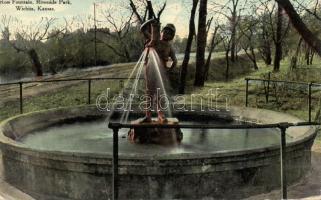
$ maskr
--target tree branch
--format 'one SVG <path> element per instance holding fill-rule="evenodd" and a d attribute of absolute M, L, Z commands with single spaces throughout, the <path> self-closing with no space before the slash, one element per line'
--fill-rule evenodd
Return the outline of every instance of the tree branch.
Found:
<path fill-rule="evenodd" d="M 301 18 L 295 10 L 293 6 L 289 0 L 276 0 L 283 8 L 287 13 L 294 27 L 299 33 L 303 38 L 309 45 L 311 47 L 321 56 L 321 40 L 310 31 L 302 20 Z"/>
<path fill-rule="evenodd" d="M 143 22 L 142 17 L 140 15 L 137 10 L 137 8 L 133 1 L 134 0 L 129 0 L 130 2 L 130 7 L 131 7 L 133 12 L 137 18 L 141 25 Z"/>
<path fill-rule="evenodd" d="M 165 2 L 162 7 L 159 11 L 157 15 L 157 19 L 160 20 L 160 17 L 163 12 L 165 8 L 167 3 Z"/>

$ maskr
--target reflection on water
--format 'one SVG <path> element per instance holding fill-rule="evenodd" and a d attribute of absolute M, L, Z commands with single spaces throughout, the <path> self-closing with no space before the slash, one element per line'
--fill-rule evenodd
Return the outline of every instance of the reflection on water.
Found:
<path fill-rule="evenodd" d="M 150 155 L 159 154 L 197 153 L 249 149 L 261 147 L 266 147 L 279 144 L 280 138 L 279 131 L 276 129 L 257 129 L 239 130 L 225 129 L 221 130 L 182 129 L 183 135 L 183 139 L 181 144 L 176 146 L 169 146 L 132 144 L 126 138 L 128 129 L 121 129 L 119 133 L 119 143 L 120 153 L 129 154 L 146 154 Z M 91 122 L 89 123 L 81 123 L 69 124 L 53 127 L 27 135 L 21 141 L 24 146 L 30 147 L 37 149 L 72 152 L 112 153 L 112 131 L 107 128 L 106 122 Z M 196 124 L 193 122 L 181 122 L 181 124 Z M 211 124 L 216 122 L 207 122 Z"/>

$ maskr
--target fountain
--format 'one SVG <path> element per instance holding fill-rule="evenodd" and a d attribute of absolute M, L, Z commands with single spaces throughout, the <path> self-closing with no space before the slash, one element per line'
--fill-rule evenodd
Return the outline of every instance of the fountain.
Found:
<path fill-rule="evenodd" d="M 167 117 L 171 117 L 172 113 L 169 104 L 167 91 L 164 83 L 167 82 L 166 75 L 166 63 L 170 57 L 173 61 L 172 67 L 175 67 L 176 63 L 176 57 L 170 42 L 174 38 L 176 30 L 175 26 L 172 24 L 167 24 L 160 33 L 160 22 L 154 17 L 152 6 L 150 1 L 148 1 L 149 20 L 142 24 L 141 31 L 145 37 L 146 41 L 146 47 L 141 60 L 137 63 L 141 62 L 132 88 L 122 116 L 120 122 L 127 122 L 130 111 L 132 107 L 132 97 L 137 94 L 137 87 L 138 79 L 141 75 L 143 66 L 144 68 L 144 75 L 146 88 L 145 89 L 145 96 L 146 104 L 143 109 L 146 113 L 144 118 L 133 121 L 130 123 L 137 124 L 178 124 L 179 120 L 175 118 L 167 118 L 163 111 L 167 111 Z M 163 144 L 174 144 L 179 143 L 182 139 L 182 132 L 178 129 L 140 128 L 132 128 L 128 134 L 131 142 Z M 157 113 L 157 119 L 152 119 L 152 114 L 153 108 Z M 165 102 L 161 101 L 162 96 L 166 98 Z M 167 103 L 166 110 L 163 106 Z"/>
<path fill-rule="evenodd" d="M 184 136 L 180 144 L 165 146 L 154 144 L 142 144 L 132 143 L 126 138 L 128 130 L 122 128 L 119 137 L 119 199 L 153 199 L 190 198 L 194 199 L 207 198 L 220 198 L 237 199 L 255 194 L 269 191 L 280 187 L 279 168 L 279 131 L 274 129 L 258 130 L 193 130 L 183 129 Z M 112 179 L 112 131 L 108 129 L 105 120 L 109 113 L 101 113 L 93 106 L 76 107 L 55 109 L 25 114 L 14 117 L 3 122 L 0 126 L 0 140 L 3 159 L 3 175 L 6 181 L 37 199 L 109 199 L 112 195 L 111 187 Z M 230 112 L 173 112 L 173 116 L 179 119 L 181 124 L 197 124 L 207 122 L 211 124 L 230 124 L 240 120 L 240 116 L 246 116 L 242 120 L 263 123 L 274 123 L 282 121 L 297 122 L 301 120 L 287 114 L 264 110 L 245 108 L 231 108 Z M 309 171 L 310 165 L 311 148 L 316 132 L 314 128 L 305 127 L 303 128 L 290 128 L 287 133 L 287 170 L 288 184 L 297 181 Z M 133 112 L 128 120 L 135 120 L 141 116 L 141 112 Z M 123 113 L 115 112 L 113 120 L 118 121 Z"/>
<path fill-rule="evenodd" d="M 2 154 L 3 174 L 6 181 L 28 194 L 38 199 L 78 199 L 89 200 L 110 199 L 112 195 L 112 150 L 113 144 L 112 131 L 106 127 L 108 122 L 128 123 L 197 124 L 215 124 L 258 123 L 268 124 L 286 121 L 295 123 L 302 120 L 286 114 L 266 110 L 234 107 L 226 110 L 203 112 L 201 108 L 192 108 L 193 112 L 169 110 L 167 122 L 155 118 L 149 121 L 141 120 L 142 114 L 133 98 L 139 93 L 138 82 L 142 73 L 147 54 L 145 49 L 129 78 L 136 76 L 134 80 L 128 78 L 127 87 L 120 93 L 128 97 L 123 107 L 119 109 L 114 103 L 110 112 L 102 112 L 95 106 L 82 106 L 47 110 L 19 115 L 4 121 L 0 125 L 0 141 Z M 130 130 L 121 129 L 119 136 L 119 199 L 191 199 L 216 198 L 237 199 L 272 190 L 280 187 L 280 144 L 280 137 L 279 130 L 273 129 L 230 130 L 182 129 L 137 129 Z M 311 147 L 317 132 L 312 126 L 303 128 L 290 128 L 287 132 L 287 173 L 288 183 L 295 183 L 309 171 L 311 163 Z M 150 48 L 148 57 L 156 67 L 159 61 L 154 50 Z M 164 84 L 161 80 L 162 93 L 166 94 Z M 161 72 L 157 71 L 157 76 L 161 79 Z"/>

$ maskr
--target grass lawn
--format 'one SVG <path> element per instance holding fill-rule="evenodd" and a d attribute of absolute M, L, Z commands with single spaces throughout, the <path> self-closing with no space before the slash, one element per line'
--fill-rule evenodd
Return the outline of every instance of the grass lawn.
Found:
<path fill-rule="evenodd" d="M 267 66 L 261 61 L 258 62 L 259 70 L 257 71 L 245 69 L 245 73 L 238 71 L 239 76 L 236 76 L 228 82 L 217 80 L 210 80 L 205 83 L 205 87 L 201 88 L 193 87 L 191 80 L 189 83 L 187 91 L 189 95 L 193 93 L 196 94 L 202 94 L 203 98 L 203 102 L 207 100 L 207 94 L 209 89 L 219 88 L 218 90 L 219 100 L 221 100 L 221 105 L 225 105 L 227 97 L 228 99 L 228 103 L 233 106 L 245 106 L 245 77 L 267 79 L 269 71 L 271 74 L 271 80 L 282 80 L 304 82 L 316 82 L 321 83 L 321 58 L 315 58 L 313 66 L 306 66 L 303 64 L 297 69 L 292 71 L 288 68 L 290 64 L 288 59 L 284 59 L 281 64 L 280 72 L 273 72 L 273 66 Z M 307 85 L 281 85 L 271 84 L 269 92 L 269 102 L 266 102 L 266 99 L 263 82 L 251 82 L 249 85 L 249 106 L 252 107 L 262 108 L 284 112 L 291 114 L 306 120 L 308 119 L 308 97 L 307 99 L 308 89 Z M 321 87 L 319 88 L 314 87 L 312 91 L 312 119 L 314 119 L 316 112 L 320 107 L 321 91 Z M 234 72 L 240 69 L 239 63 L 232 66 L 232 71 Z M 219 71 L 212 70 L 210 74 L 219 73 Z M 248 62 L 244 62 L 243 65 L 252 65 Z M 226 66 L 222 65 L 222 69 Z"/>
<path fill-rule="evenodd" d="M 321 58 L 315 58 L 313 66 L 305 66 L 302 62 L 299 68 L 294 71 L 289 71 L 289 59 L 283 59 L 280 72 L 272 73 L 273 66 L 266 66 L 262 61 L 258 61 L 259 71 L 252 70 L 252 63 L 244 56 L 239 56 L 239 60 L 235 63 L 231 63 L 230 72 L 229 74 L 230 78 L 228 82 L 225 81 L 225 70 L 226 68 L 224 55 L 218 54 L 214 54 L 214 59 L 211 64 L 208 80 L 203 88 L 193 87 L 193 80 L 195 69 L 192 63 L 189 67 L 189 72 L 187 78 L 186 98 L 188 103 L 191 94 L 198 94 L 203 97 L 192 101 L 199 104 L 201 100 L 206 101 L 208 97 L 208 92 L 210 89 L 214 90 L 218 87 L 218 97 L 219 105 L 225 106 L 227 99 L 228 105 L 235 106 L 245 106 L 245 77 L 260 78 L 266 78 L 268 73 L 271 72 L 271 79 L 300 81 L 307 82 L 321 82 Z M 303 119 L 307 119 L 308 115 L 307 108 L 307 100 L 306 96 L 307 90 L 294 86 L 290 88 L 283 86 L 271 85 L 270 92 L 270 98 L 268 104 L 265 100 L 264 88 L 262 84 L 254 82 L 249 86 L 249 107 L 263 108 L 290 113 Z M 28 112 L 52 108 L 86 104 L 88 101 L 88 86 L 87 82 L 77 82 L 77 84 L 70 86 L 52 90 L 24 98 L 23 108 L 24 112 Z M 97 96 L 106 92 L 106 88 L 110 88 L 110 93 L 112 97 L 121 90 L 121 85 L 118 80 L 114 81 L 95 81 L 92 83 L 91 96 L 91 104 L 95 103 Z M 19 114 L 19 99 L 15 99 L 7 102 L 2 103 L 0 111 L 0 120 Z M 318 109 L 321 95 L 318 90 L 313 90 L 313 117 Z M 178 67 L 171 75 L 172 88 L 176 89 L 179 75 Z M 118 77 L 119 73 L 116 66 L 111 73 L 110 72 L 105 76 Z M 127 68 L 121 67 L 121 70 L 127 69 L 128 72 L 134 66 L 129 64 Z M 28 89 L 28 84 L 23 87 Z M 54 83 L 45 83 L 48 84 L 56 84 Z M 144 87 L 142 82 L 141 88 Z M 123 74 L 122 77 L 127 76 Z"/>

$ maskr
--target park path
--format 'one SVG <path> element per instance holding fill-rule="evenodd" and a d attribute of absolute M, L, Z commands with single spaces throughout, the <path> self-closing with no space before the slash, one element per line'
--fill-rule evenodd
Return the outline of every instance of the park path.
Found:
<path fill-rule="evenodd" d="M 90 78 L 113 77 L 127 77 L 130 72 L 132 67 L 136 63 L 124 63 L 120 64 L 116 64 L 91 70 L 90 69 L 80 70 L 76 72 L 73 72 L 58 74 L 49 78 L 45 76 L 42 80 L 54 80 L 58 79 L 79 78 Z M 40 95 L 52 92 L 56 90 L 60 90 L 64 88 L 79 84 L 79 81 L 73 81 L 71 82 L 58 82 L 54 84 L 42 83 L 31 83 L 23 85 L 23 94 L 24 98 Z M 3 172 L 2 155 L 0 150 L 0 200 L 34 200 L 33 198 L 7 183 L 4 179 Z M 0 107 L 6 104 L 19 99 L 19 85 L 11 85 L 7 86 L 0 86 Z"/>
<path fill-rule="evenodd" d="M 293 199 L 312 200 L 321 200 L 321 142 L 313 145 L 312 154 L 312 170 L 299 182 L 293 185 L 288 188 L 288 196 Z M 123 63 L 121 64 L 117 64 L 92 70 L 88 69 L 79 71 L 79 72 L 59 74 L 48 78 L 44 78 L 44 80 L 55 79 L 82 78 L 116 77 L 127 77 L 135 63 Z M 74 81 L 76 82 L 62 82 L 53 84 L 39 83 L 26 84 L 24 87 L 23 94 L 25 98 L 48 93 L 53 91 L 58 90 L 78 84 L 80 82 Z M 2 164 L 1 151 L 0 152 L 0 200 L 32 200 L 33 198 L 16 189 L 9 184 L 5 182 L 2 173 L 3 168 Z M 18 85 L 16 86 L 4 86 L 0 87 L 0 108 L 5 102 L 15 101 L 19 98 Z M 275 190 L 269 193 L 253 196 L 245 200 L 279 200 L 281 195 L 279 190 Z"/>
<path fill-rule="evenodd" d="M 92 70 L 88 69 L 75 72 L 73 72 L 58 74 L 49 78 L 45 77 L 38 80 L 49 80 L 66 79 L 70 78 L 74 79 L 85 78 L 112 78 L 119 77 L 126 78 L 131 71 L 133 66 L 136 63 L 124 63 L 120 64 L 116 64 L 96 69 Z M 44 83 L 29 83 L 23 85 L 23 97 L 26 98 L 39 95 L 45 94 L 62 89 L 68 87 L 79 84 L 80 81 L 73 81 L 69 82 Z M 4 106 L 7 102 L 17 101 L 19 98 L 19 86 L 17 83 L 16 85 L 0 86 L 0 106 Z"/>

